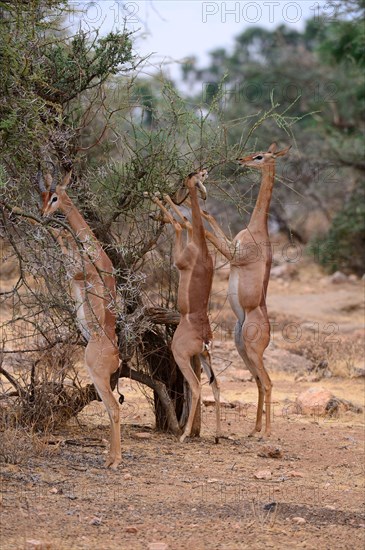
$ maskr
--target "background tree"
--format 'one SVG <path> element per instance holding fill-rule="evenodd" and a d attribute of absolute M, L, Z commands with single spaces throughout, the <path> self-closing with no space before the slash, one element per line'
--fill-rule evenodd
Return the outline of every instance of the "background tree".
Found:
<path fill-rule="evenodd" d="M 363 75 L 364 53 L 364 4 L 361 0 L 336 3 L 333 7 L 338 17 L 335 21 L 317 17 L 307 22 L 303 31 L 292 30 L 283 25 L 272 31 L 258 27 L 251 27 L 236 37 L 231 54 L 221 47 L 210 53 L 210 65 L 200 69 L 192 59 L 183 69 L 183 77 L 196 89 L 202 86 L 205 99 L 208 103 L 214 99 L 223 79 L 222 108 L 226 122 L 241 116 L 248 116 L 263 108 L 269 109 L 272 101 L 271 92 L 284 111 L 291 105 L 290 113 L 296 118 L 296 138 L 298 153 L 293 152 L 281 175 L 282 184 L 275 187 L 271 216 L 272 228 L 284 230 L 304 243 L 315 237 L 317 245 L 328 231 L 335 216 L 353 193 L 361 193 L 360 183 L 364 173 L 364 86 Z M 267 132 L 274 138 L 284 138 L 285 134 L 278 131 L 276 120 L 272 119 L 254 133 L 247 146 L 254 149 L 257 143 L 265 143 Z M 351 238 L 347 245 L 350 252 L 345 263 L 341 261 L 342 269 L 363 274 L 365 263 L 350 259 L 359 256 L 359 251 L 351 246 Z M 237 232 L 240 217 L 234 215 L 234 205 L 227 209 L 226 221 L 217 202 L 214 212 L 222 217 L 222 223 L 230 221 L 232 233 Z M 246 205 L 249 216 L 257 191 L 257 182 L 253 180 L 252 206 Z M 241 139 L 239 125 L 229 136 L 235 142 Z M 328 251 L 328 244 L 325 238 L 322 248 Z M 356 233 L 363 225 L 356 224 Z M 327 266 L 332 270 L 334 262 Z"/>

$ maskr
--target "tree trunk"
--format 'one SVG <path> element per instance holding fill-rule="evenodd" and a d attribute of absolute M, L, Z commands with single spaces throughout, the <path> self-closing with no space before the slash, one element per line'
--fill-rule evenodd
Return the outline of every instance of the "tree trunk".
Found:
<path fill-rule="evenodd" d="M 151 377 L 163 383 L 172 402 L 174 407 L 177 419 L 181 417 L 184 401 L 184 379 L 179 368 L 175 362 L 170 348 L 167 344 L 169 337 L 161 331 L 149 331 L 144 334 L 141 352 L 143 353 L 144 360 L 148 365 Z M 164 432 L 171 431 L 165 409 L 158 394 L 154 390 L 154 399 L 156 423 L 156 429 Z"/>

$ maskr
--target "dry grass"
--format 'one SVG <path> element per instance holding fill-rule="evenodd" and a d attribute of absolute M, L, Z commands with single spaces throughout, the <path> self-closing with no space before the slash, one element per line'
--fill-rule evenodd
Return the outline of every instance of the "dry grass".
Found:
<path fill-rule="evenodd" d="M 311 331 L 303 331 L 300 340 L 294 343 L 286 342 L 282 343 L 282 347 L 293 353 L 303 356 L 311 361 L 314 371 L 320 373 L 321 371 L 329 373 L 329 375 L 346 378 L 350 378 L 357 375 L 360 370 L 364 356 L 364 352 L 363 337 L 357 333 L 350 335 L 342 335 L 333 339 L 333 341 L 327 341 L 323 338 L 318 338 Z"/>
<path fill-rule="evenodd" d="M 1 399 L 0 429 L 24 427 L 33 432 L 50 432 L 55 427 L 63 424 L 81 410 L 85 391 L 82 385 L 75 367 L 79 353 L 79 348 L 68 344 L 57 344 L 50 349 L 29 354 L 21 354 L 12 356 L 12 360 L 3 368 L 11 377 L 2 380 L 0 389 Z"/>
<path fill-rule="evenodd" d="M 49 445 L 48 436 L 38 434 L 31 430 L 27 430 L 23 428 L 9 428 L 9 427 L 1 432 L 0 461 L 1 463 L 12 464 L 23 464 L 27 462 L 30 457 L 49 457 L 59 452 L 59 448 L 58 445 Z"/>

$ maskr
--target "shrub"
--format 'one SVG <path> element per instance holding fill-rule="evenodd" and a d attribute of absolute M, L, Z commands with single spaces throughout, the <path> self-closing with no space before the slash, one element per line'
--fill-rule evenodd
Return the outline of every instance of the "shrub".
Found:
<path fill-rule="evenodd" d="M 322 238 L 317 238 L 312 241 L 310 248 L 316 259 L 327 271 L 332 272 L 339 270 L 346 272 L 353 272 L 361 276 L 365 271 L 365 257 L 363 253 L 365 244 L 365 204 L 364 199 L 365 183 L 363 183 L 354 190 L 346 203 L 333 219 L 332 224 L 326 236 Z"/>

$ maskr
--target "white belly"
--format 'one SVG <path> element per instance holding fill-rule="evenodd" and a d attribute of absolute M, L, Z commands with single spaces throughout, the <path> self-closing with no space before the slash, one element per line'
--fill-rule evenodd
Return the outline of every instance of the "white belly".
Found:
<path fill-rule="evenodd" d="M 233 311 L 238 319 L 243 323 L 245 317 L 245 313 L 239 302 L 239 277 L 238 270 L 231 266 L 231 270 L 230 274 L 228 290 L 228 296 L 229 302 Z"/>
<path fill-rule="evenodd" d="M 83 293 L 80 288 L 77 284 L 73 283 L 72 286 L 73 293 L 73 297 L 75 302 L 77 319 L 79 328 L 82 334 L 88 342 L 90 338 L 90 330 L 89 332 L 86 316 L 85 307 L 87 307 L 85 303 L 85 298 Z"/>

